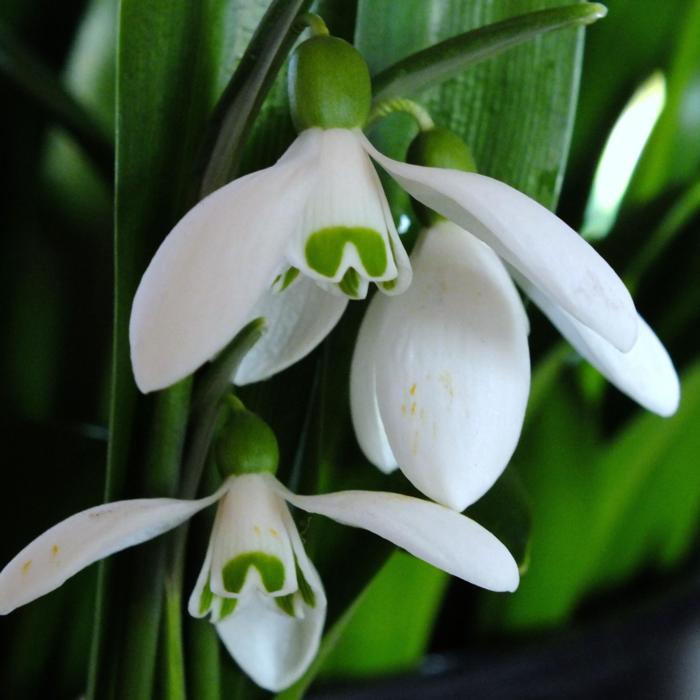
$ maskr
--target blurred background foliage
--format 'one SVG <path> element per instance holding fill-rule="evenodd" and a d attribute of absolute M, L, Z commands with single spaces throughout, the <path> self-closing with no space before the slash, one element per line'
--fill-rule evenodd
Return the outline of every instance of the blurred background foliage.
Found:
<path fill-rule="evenodd" d="M 516 644 L 588 621 L 662 593 L 695 571 L 698 565 L 700 372 L 696 326 L 700 309 L 700 243 L 700 1 L 610 0 L 608 17 L 585 31 L 569 29 L 543 36 L 412 97 L 429 107 L 437 123 L 460 132 L 474 149 L 480 170 L 517 186 L 584 231 L 632 288 L 639 309 L 669 349 L 684 379 L 681 409 L 671 420 L 646 414 L 608 385 L 563 343 L 536 310 L 532 308 L 533 389 L 523 438 L 511 465 L 496 487 L 472 511 L 514 550 L 524 571 L 519 591 L 509 596 L 480 592 L 363 534 L 314 520 L 304 525 L 308 546 L 328 586 L 332 635 L 316 668 L 327 680 L 368 677 L 415 668 L 427 651 L 470 648 L 500 640 Z M 3 337 L 0 352 L 4 445 L 1 562 L 55 521 L 103 498 L 108 435 L 113 301 L 114 186 L 110 162 L 115 145 L 119 155 L 116 217 L 123 274 L 120 313 L 128 315 L 129 291 L 161 238 L 187 206 L 197 151 L 208 117 L 269 3 L 265 0 L 208 0 L 202 3 L 122 2 L 103 0 L 50 3 L 43 0 L 3 0 L 0 11 L 0 117 L 5 184 L 0 193 L 3 245 L 0 267 Z M 288 481 L 307 491 L 353 486 L 396 488 L 367 464 L 356 447 L 348 421 L 346 380 L 352 340 L 363 309 L 357 304 L 322 349 L 283 376 L 244 391 L 244 396 L 279 432 Z M 84 687 L 94 605 L 95 571 L 90 569 L 53 594 L 0 621 L 0 687 L 7 698 L 30 698 L 51 687 L 51 697 L 76 697 Z M 400 0 L 321 0 L 316 4 L 334 33 L 357 43 L 375 74 L 400 58 L 452 35 L 520 13 L 568 3 L 544 0 Z M 292 139 L 282 72 L 263 105 L 242 159 L 243 172 L 271 163 Z M 121 433 L 124 445 L 148 443 L 145 426 L 159 410 L 137 396 L 123 364 Z M 113 494 L 162 493 L 160 476 L 144 474 L 142 449 L 128 446 L 116 457 L 123 470 Z M 378 124 L 370 135 L 387 153 L 400 156 L 416 128 L 400 114 Z M 387 182 L 394 213 L 410 236 L 415 227 L 406 197 Z M 224 689 L 239 683 L 226 656 L 213 666 Z M 73 102 L 50 100 L 53 81 L 60 80 Z M 187 640 L 207 645 L 199 623 L 192 623 Z M 139 560 L 122 554 L 117 560 L 127 575 Z M 640 150 L 640 158 L 602 158 L 605 150 L 624 155 Z M 18 86 L 28 76 L 35 93 Z"/>

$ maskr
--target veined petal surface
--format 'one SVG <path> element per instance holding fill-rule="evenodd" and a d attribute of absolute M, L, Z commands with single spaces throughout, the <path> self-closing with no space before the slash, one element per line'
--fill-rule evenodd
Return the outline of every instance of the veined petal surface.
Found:
<path fill-rule="evenodd" d="M 602 257 L 571 228 L 539 203 L 498 180 L 474 173 L 406 164 L 388 158 L 379 152 L 363 136 L 363 144 L 373 158 L 416 199 L 476 235 L 561 307 L 622 351 L 633 348 L 638 332 L 637 315 L 629 293 L 617 275 Z"/>
<path fill-rule="evenodd" d="M 347 491 L 315 496 L 302 496 L 291 493 L 280 484 L 276 484 L 279 490 L 291 504 L 308 512 L 320 514 L 344 524 L 365 529 L 384 538 L 436 567 L 473 584 L 495 591 L 513 591 L 518 587 L 519 577 L 517 564 L 505 546 L 493 535 L 473 520 L 446 507 L 427 501 L 393 493 L 362 491 Z"/>
<path fill-rule="evenodd" d="M 376 383 L 376 359 L 381 333 L 382 311 L 386 306 L 375 299 L 368 307 L 361 325 L 353 354 L 350 377 L 350 404 L 352 421 L 357 440 L 366 458 L 386 474 L 394 471 L 398 466 L 387 437 L 379 410 Z"/>
<path fill-rule="evenodd" d="M 250 315 L 251 320 L 263 316 L 267 321 L 267 331 L 247 354 L 239 366 L 234 378 L 234 384 L 242 385 L 263 380 L 287 368 L 307 355 L 330 333 L 342 315 L 349 300 L 345 295 L 329 294 L 310 279 L 300 275 L 290 286 L 282 291 L 269 290 L 265 292 Z"/>
<path fill-rule="evenodd" d="M 639 316 L 639 336 L 633 348 L 627 353 L 621 352 L 600 336 L 555 304 L 520 276 L 515 276 L 516 280 L 523 290 L 542 311 L 582 357 L 590 363 L 621 391 L 650 411 L 666 417 L 676 413 L 680 399 L 680 382 L 676 371 L 666 349 L 644 319 Z"/>
<path fill-rule="evenodd" d="M 370 303 L 380 305 L 381 324 L 376 342 L 376 389 L 380 416 L 392 451 L 401 470 L 418 489 L 432 499 L 460 512 L 483 495 L 503 472 L 513 454 L 520 435 L 529 392 L 530 370 L 526 317 L 518 292 L 500 260 L 489 247 L 451 222 L 442 222 L 423 232 L 413 252 L 413 282 L 405 293 L 394 298 L 376 296 Z"/>
<path fill-rule="evenodd" d="M 45 532 L 26 547 L 0 572 L 0 614 L 5 614 L 59 587 L 69 578 L 91 564 L 116 552 L 149 540 L 177 526 L 221 497 L 225 489 L 221 489 L 213 495 L 199 500 L 190 501 L 162 498 L 127 500 L 101 505 L 73 515 Z"/>
<path fill-rule="evenodd" d="M 144 274 L 134 299 L 130 323 L 131 356 L 137 385 L 145 392 L 161 389 L 187 376 L 222 349 L 246 323 L 256 302 L 272 283 L 274 274 L 281 264 L 286 245 L 299 223 L 313 180 L 319 145 L 318 133 L 310 131 L 301 134 L 280 161 L 271 167 L 237 179 L 208 196 L 184 216 L 163 242 Z"/>

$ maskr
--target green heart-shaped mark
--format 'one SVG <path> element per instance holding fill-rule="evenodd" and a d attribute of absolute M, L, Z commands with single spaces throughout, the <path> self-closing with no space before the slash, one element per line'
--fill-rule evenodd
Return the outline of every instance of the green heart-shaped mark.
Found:
<path fill-rule="evenodd" d="M 224 566 L 222 572 L 223 583 L 226 590 L 233 593 L 239 593 L 244 585 L 248 570 L 252 566 L 257 569 L 267 592 L 275 592 L 283 587 L 285 575 L 283 562 L 277 557 L 258 551 L 253 551 L 238 555 Z"/>
<path fill-rule="evenodd" d="M 305 250 L 306 260 L 311 269 L 329 278 L 334 276 L 337 272 L 341 263 L 345 246 L 349 244 L 354 246 L 369 277 L 380 277 L 385 273 L 387 266 L 387 255 L 385 241 L 379 232 L 370 228 L 360 227 L 333 226 L 321 229 L 311 234 L 307 240 Z"/>

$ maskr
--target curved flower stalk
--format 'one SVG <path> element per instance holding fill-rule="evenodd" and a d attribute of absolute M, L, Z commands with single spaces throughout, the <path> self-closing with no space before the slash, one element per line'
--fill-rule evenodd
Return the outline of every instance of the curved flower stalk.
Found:
<path fill-rule="evenodd" d="M 430 498 L 461 511 L 485 493 L 505 469 L 517 445 L 523 423 L 529 389 L 528 323 L 511 276 L 577 350 L 614 384 L 646 408 L 664 416 L 673 414 L 678 406 L 680 392 L 677 374 L 663 345 L 637 313 L 623 282 L 589 245 L 554 214 L 516 190 L 491 178 L 460 170 L 398 163 L 369 148 L 373 157 L 417 200 L 442 215 L 421 236 L 412 255 L 413 281 L 409 290 L 395 299 L 373 298 L 362 325 L 354 354 L 351 375 L 351 408 L 357 438 L 368 459 L 387 473 L 399 466 L 413 484 Z M 438 129 L 417 138 L 437 141 L 432 155 L 439 154 L 441 141 L 450 142 L 453 161 L 456 136 Z"/>
<path fill-rule="evenodd" d="M 318 574 L 306 553 L 286 503 L 374 533 L 449 573 L 480 586 L 497 591 L 515 591 L 519 578 L 517 565 L 503 544 L 475 521 L 431 502 L 391 493 L 351 491 L 314 496 L 294 495 L 269 472 L 229 476 L 219 490 L 209 497 L 193 501 L 160 498 L 121 501 L 92 508 L 72 516 L 35 539 L 0 572 L 0 614 L 6 614 L 54 589 L 91 563 L 166 532 L 218 500 L 218 508 L 205 560 L 188 605 L 190 613 L 197 617 L 208 616 L 231 655 L 258 685 L 275 692 L 291 684 L 302 675 L 317 651 L 326 613 L 326 596 Z"/>

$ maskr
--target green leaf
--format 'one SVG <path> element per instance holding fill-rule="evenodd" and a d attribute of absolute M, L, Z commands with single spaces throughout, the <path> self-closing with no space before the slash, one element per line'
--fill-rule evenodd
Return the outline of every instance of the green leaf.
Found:
<path fill-rule="evenodd" d="M 590 523 L 588 545 L 584 553 L 588 568 L 588 586 L 596 588 L 622 582 L 649 565 L 665 567 L 675 565 L 687 552 L 694 541 L 700 516 L 700 479 L 695 458 L 700 448 L 700 435 L 695 427 L 700 419 L 700 364 L 696 363 L 683 378 L 683 394 L 679 412 L 668 420 L 649 414 L 641 414 L 619 435 L 602 456 L 598 468 L 600 476 L 594 496 L 598 504 L 596 516 Z"/>
<path fill-rule="evenodd" d="M 425 653 L 443 594 L 449 580 L 448 574 L 402 552 L 395 552 L 371 582 L 362 596 L 357 608 L 322 667 L 323 677 L 342 678 L 356 678 L 405 671 L 415 666 Z M 397 634 L 396 620 L 401 620 L 401 633 Z"/>
<path fill-rule="evenodd" d="M 549 9 L 516 16 L 452 37 L 411 55 L 384 69 L 374 77 L 373 84 L 376 101 L 402 96 L 407 96 L 459 74 L 477 63 L 551 31 L 593 23 L 607 14 L 606 8 L 598 3 L 583 3 Z"/>
<path fill-rule="evenodd" d="M 117 103 L 117 151 L 115 241 L 115 313 L 109 457 L 106 496 L 112 500 L 138 485 L 140 494 L 171 492 L 177 483 L 179 458 L 172 453 L 167 460 L 164 452 L 138 452 L 150 430 L 154 446 L 171 430 L 181 442 L 188 405 L 179 387 L 160 393 L 158 403 L 180 396 L 177 409 L 170 413 L 165 425 L 139 421 L 136 433 L 137 392 L 131 372 L 128 341 L 128 322 L 133 294 L 149 258 L 182 211 L 192 184 L 192 162 L 217 86 L 221 43 L 216 39 L 222 28 L 216 20 L 228 6 L 228 1 L 174 5 L 166 0 L 125 0 L 120 4 L 119 27 Z M 155 543 L 131 597 L 133 624 L 127 629 L 123 647 L 127 653 L 115 693 L 133 698 L 151 697 L 163 578 L 162 543 Z M 109 673 L 101 664 L 103 639 L 114 638 L 108 620 L 96 629 L 89 697 L 106 697 Z M 151 401 L 141 399 L 139 410 L 144 412 Z M 103 610 L 98 604 L 97 619 L 102 620 Z M 224 47 L 235 56 L 236 45 Z"/>
<path fill-rule="evenodd" d="M 596 483 L 593 468 L 597 457 L 598 439 L 595 417 L 589 406 L 568 387 L 560 381 L 549 393 L 547 403 L 530 419 L 514 459 L 532 504 L 532 533 L 529 566 L 516 593 L 506 596 L 485 594 L 481 621 L 489 628 L 524 629 L 555 626 L 568 618 L 579 598 L 584 582 L 586 563 L 581 553 L 589 547 L 589 529 L 595 501 L 592 491 Z"/>
<path fill-rule="evenodd" d="M 262 104 L 294 42 L 304 25 L 296 22 L 297 16 L 310 4 L 310 0 L 296 0 L 288 1 L 274 0 L 262 19 L 233 77 L 226 88 L 210 126 L 210 141 L 206 149 L 210 155 L 201 180 L 200 197 L 205 196 L 229 180 L 231 175 L 237 172 L 243 153 L 243 145 L 251 130 Z"/>
<path fill-rule="evenodd" d="M 0 26 L 0 71 L 8 77 L 28 95 L 59 125 L 65 128 L 88 153 L 106 180 L 111 180 L 113 168 L 113 152 L 109 138 L 85 107 L 64 89 L 59 78 L 26 47 L 10 34 L 6 28 Z"/>
<path fill-rule="evenodd" d="M 667 99 L 666 106 L 643 157 L 632 187 L 632 196 L 635 201 L 647 201 L 666 191 L 695 179 L 700 165 L 700 146 L 697 135 L 700 124 L 700 115 L 697 108 L 698 92 L 697 84 L 700 79 L 700 1 L 696 0 L 688 4 L 680 25 L 676 16 L 676 26 L 682 26 L 681 34 L 674 37 L 674 51 L 667 70 Z"/>
<path fill-rule="evenodd" d="M 540 36 L 497 57 L 475 66 L 467 72 L 417 94 L 415 98 L 429 110 L 436 124 L 458 132 L 471 148 L 480 172 L 506 182 L 551 208 L 557 201 L 572 129 L 580 70 L 583 30 L 571 28 L 545 36 Z M 407 0 L 398 15 L 391 0 L 365 0 L 359 3 L 356 42 L 375 75 L 398 60 L 455 35 L 532 10 L 561 6 L 562 2 L 522 0 L 499 3 L 445 1 L 436 3 Z M 408 211 L 408 199 L 403 197 L 401 210 Z M 405 135 L 406 145 L 414 132 Z"/>

